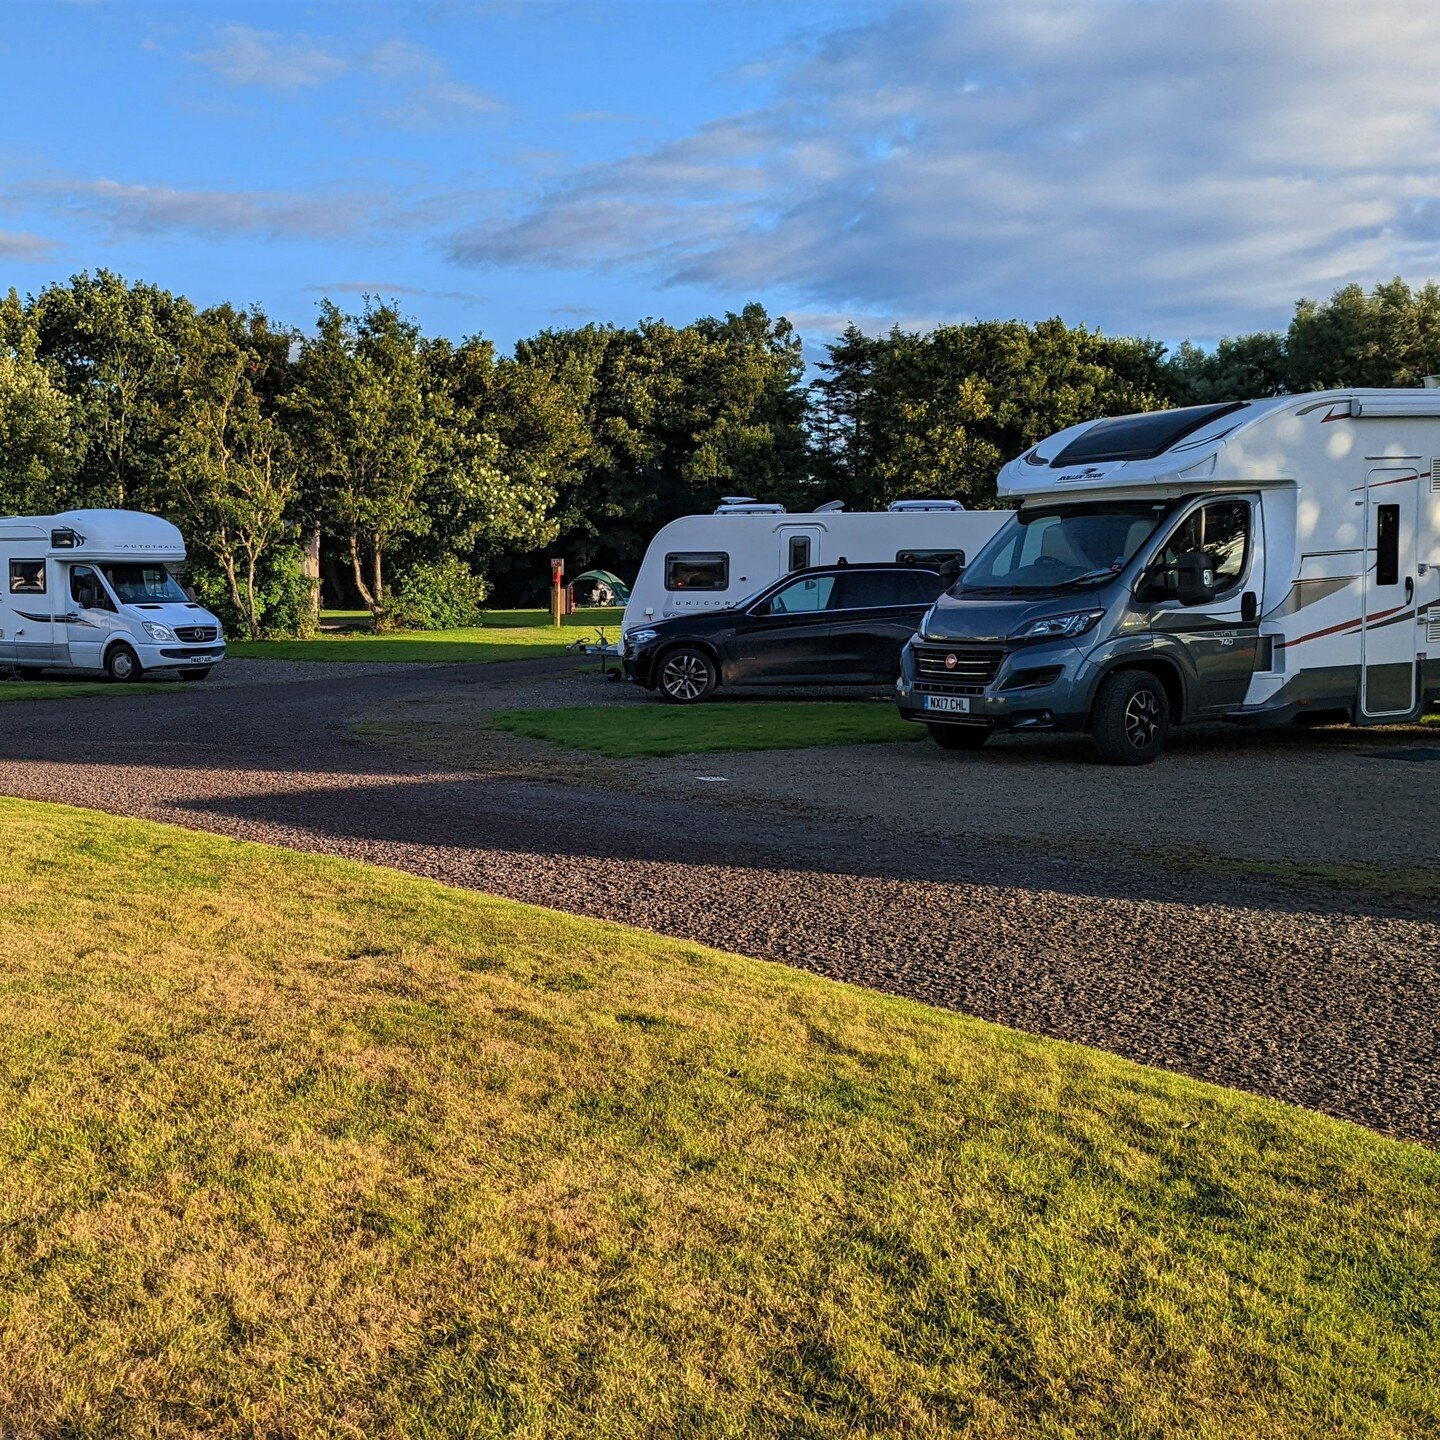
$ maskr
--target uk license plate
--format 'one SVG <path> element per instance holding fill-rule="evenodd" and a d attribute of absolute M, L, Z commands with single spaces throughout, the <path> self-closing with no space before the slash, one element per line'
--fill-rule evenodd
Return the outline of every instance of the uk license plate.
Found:
<path fill-rule="evenodd" d="M 955 713 L 971 713 L 971 700 L 967 697 L 925 695 L 923 708 L 928 711 L 933 711 Z"/>

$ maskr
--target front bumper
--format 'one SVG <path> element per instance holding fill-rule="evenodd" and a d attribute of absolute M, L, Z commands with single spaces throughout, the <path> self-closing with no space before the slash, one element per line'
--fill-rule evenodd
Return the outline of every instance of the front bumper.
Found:
<path fill-rule="evenodd" d="M 926 724 L 982 725 L 994 729 L 1077 731 L 1086 729 L 1094 668 L 1086 652 L 1072 642 L 1026 645 L 980 645 L 972 641 L 924 641 L 919 648 L 931 655 L 981 651 L 999 652 L 992 679 L 973 683 L 917 673 L 917 650 L 908 644 L 902 653 L 901 674 L 894 690 L 900 718 Z"/>
<path fill-rule="evenodd" d="M 222 641 L 192 645 L 175 642 L 153 642 L 134 645 L 143 670 L 210 668 L 224 661 L 226 657 L 226 644 Z"/>
<path fill-rule="evenodd" d="M 636 651 L 626 644 L 623 656 L 622 666 L 625 678 L 648 689 L 655 688 L 655 656 L 657 647 L 652 644 Z"/>

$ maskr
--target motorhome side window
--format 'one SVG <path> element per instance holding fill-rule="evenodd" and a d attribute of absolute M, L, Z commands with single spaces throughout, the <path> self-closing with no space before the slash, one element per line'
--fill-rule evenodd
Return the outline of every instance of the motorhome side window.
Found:
<path fill-rule="evenodd" d="M 667 554 L 665 561 L 665 587 L 667 591 L 722 591 L 728 588 L 729 555 L 722 552 L 685 552 Z"/>
<path fill-rule="evenodd" d="M 9 589 L 12 594 L 40 595 L 46 593 L 45 560 L 11 560 L 9 564 Z"/>
<path fill-rule="evenodd" d="M 1250 506 L 1246 501 L 1214 501 L 1191 513 L 1181 524 L 1166 543 L 1159 556 L 1160 564 L 1174 565 L 1182 555 L 1198 550 L 1203 552 L 1213 573 L 1216 593 L 1221 593 L 1237 584 L 1245 573 L 1250 531 Z"/>

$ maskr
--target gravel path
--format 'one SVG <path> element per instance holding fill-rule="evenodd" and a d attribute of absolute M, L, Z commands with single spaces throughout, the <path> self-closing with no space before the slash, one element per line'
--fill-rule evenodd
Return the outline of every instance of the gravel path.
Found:
<path fill-rule="evenodd" d="M 445 881 L 768 957 L 1353 1118 L 1391 1133 L 1439 1143 L 1440 927 L 1433 916 L 1355 897 L 1310 897 L 1256 880 L 1145 867 L 1096 845 L 1094 859 L 1058 858 L 980 838 L 935 839 L 876 817 L 836 822 L 710 803 L 703 794 L 674 798 L 440 770 L 358 744 L 347 722 L 405 701 L 443 705 L 484 690 L 520 705 L 585 683 L 547 678 L 575 669 L 575 662 L 547 660 L 326 675 L 122 700 L 34 702 L 10 707 L 0 745 L 0 792 L 74 803 L 399 867 Z M 880 755 L 901 766 L 921 747 L 876 747 L 826 753 L 862 772 Z"/>

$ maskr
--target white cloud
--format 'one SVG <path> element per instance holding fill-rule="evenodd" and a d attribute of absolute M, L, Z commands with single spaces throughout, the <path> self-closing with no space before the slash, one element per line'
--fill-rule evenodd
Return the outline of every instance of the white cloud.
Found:
<path fill-rule="evenodd" d="M 106 227 L 113 235 L 127 237 L 179 232 L 215 238 L 239 235 L 260 235 L 279 238 L 328 238 L 369 230 L 388 203 L 370 196 L 328 193 L 309 194 L 259 191 L 186 190 L 163 185 L 128 184 L 105 178 L 93 180 L 59 180 L 36 183 L 9 198 L 29 203 L 44 199 Z"/>
<path fill-rule="evenodd" d="M 1440 117 L 1433 77 L 1440 72 L 1440 8 L 1387 0 L 1096 0 L 959 0 L 897 7 L 878 20 L 820 36 L 787 62 L 765 107 L 715 120 L 673 143 L 574 171 L 500 220 L 453 236 L 448 250 L 459 262 L 634 270 L 669 282 L 781 297 L 820 311 L 944 319 L 972 314 L 1035 317 L 1058 313 L 1118 330 L 1203 336 L 1283 320 L 1294 298 L 1395 273 L 1423 279 L 1440 271 Z"/>
<path fill-rule="evenodd" d="M 189 57 L 213 70 L 226 83 L 238 86 L 255 86 L 282 92 L 313 86 L 340 77 L 349 67 L 346 60 L 303 36 L 287 36 L 238 24 L 221 27 L 214 47 Z"/>
<path fill-rule="evenodd" d="M 0 231 L 0 257 L 23 262 L 39 262 L 49 259 L 58 248 L 55 242 L 29 232 Z"/>
<path fill-rule="evenodd" d="M 304 36 L 257 30 L 241 24 L 222 27 L 214 48 L 187 57 L 213 70 L 226 83 L 240 87 L 259 87 L 278 93 L 295 92 L 349 75 L 365 76 L 387 93 L 387 100 L 373 111 L 381 120 L 413 129 L 494 115 L 504 109 L 502 102 L 487 92 L 452 77 L 444 61 L 423 47 L 405 39 L 390 39 L 366 49 L 342 54 Z"/>

